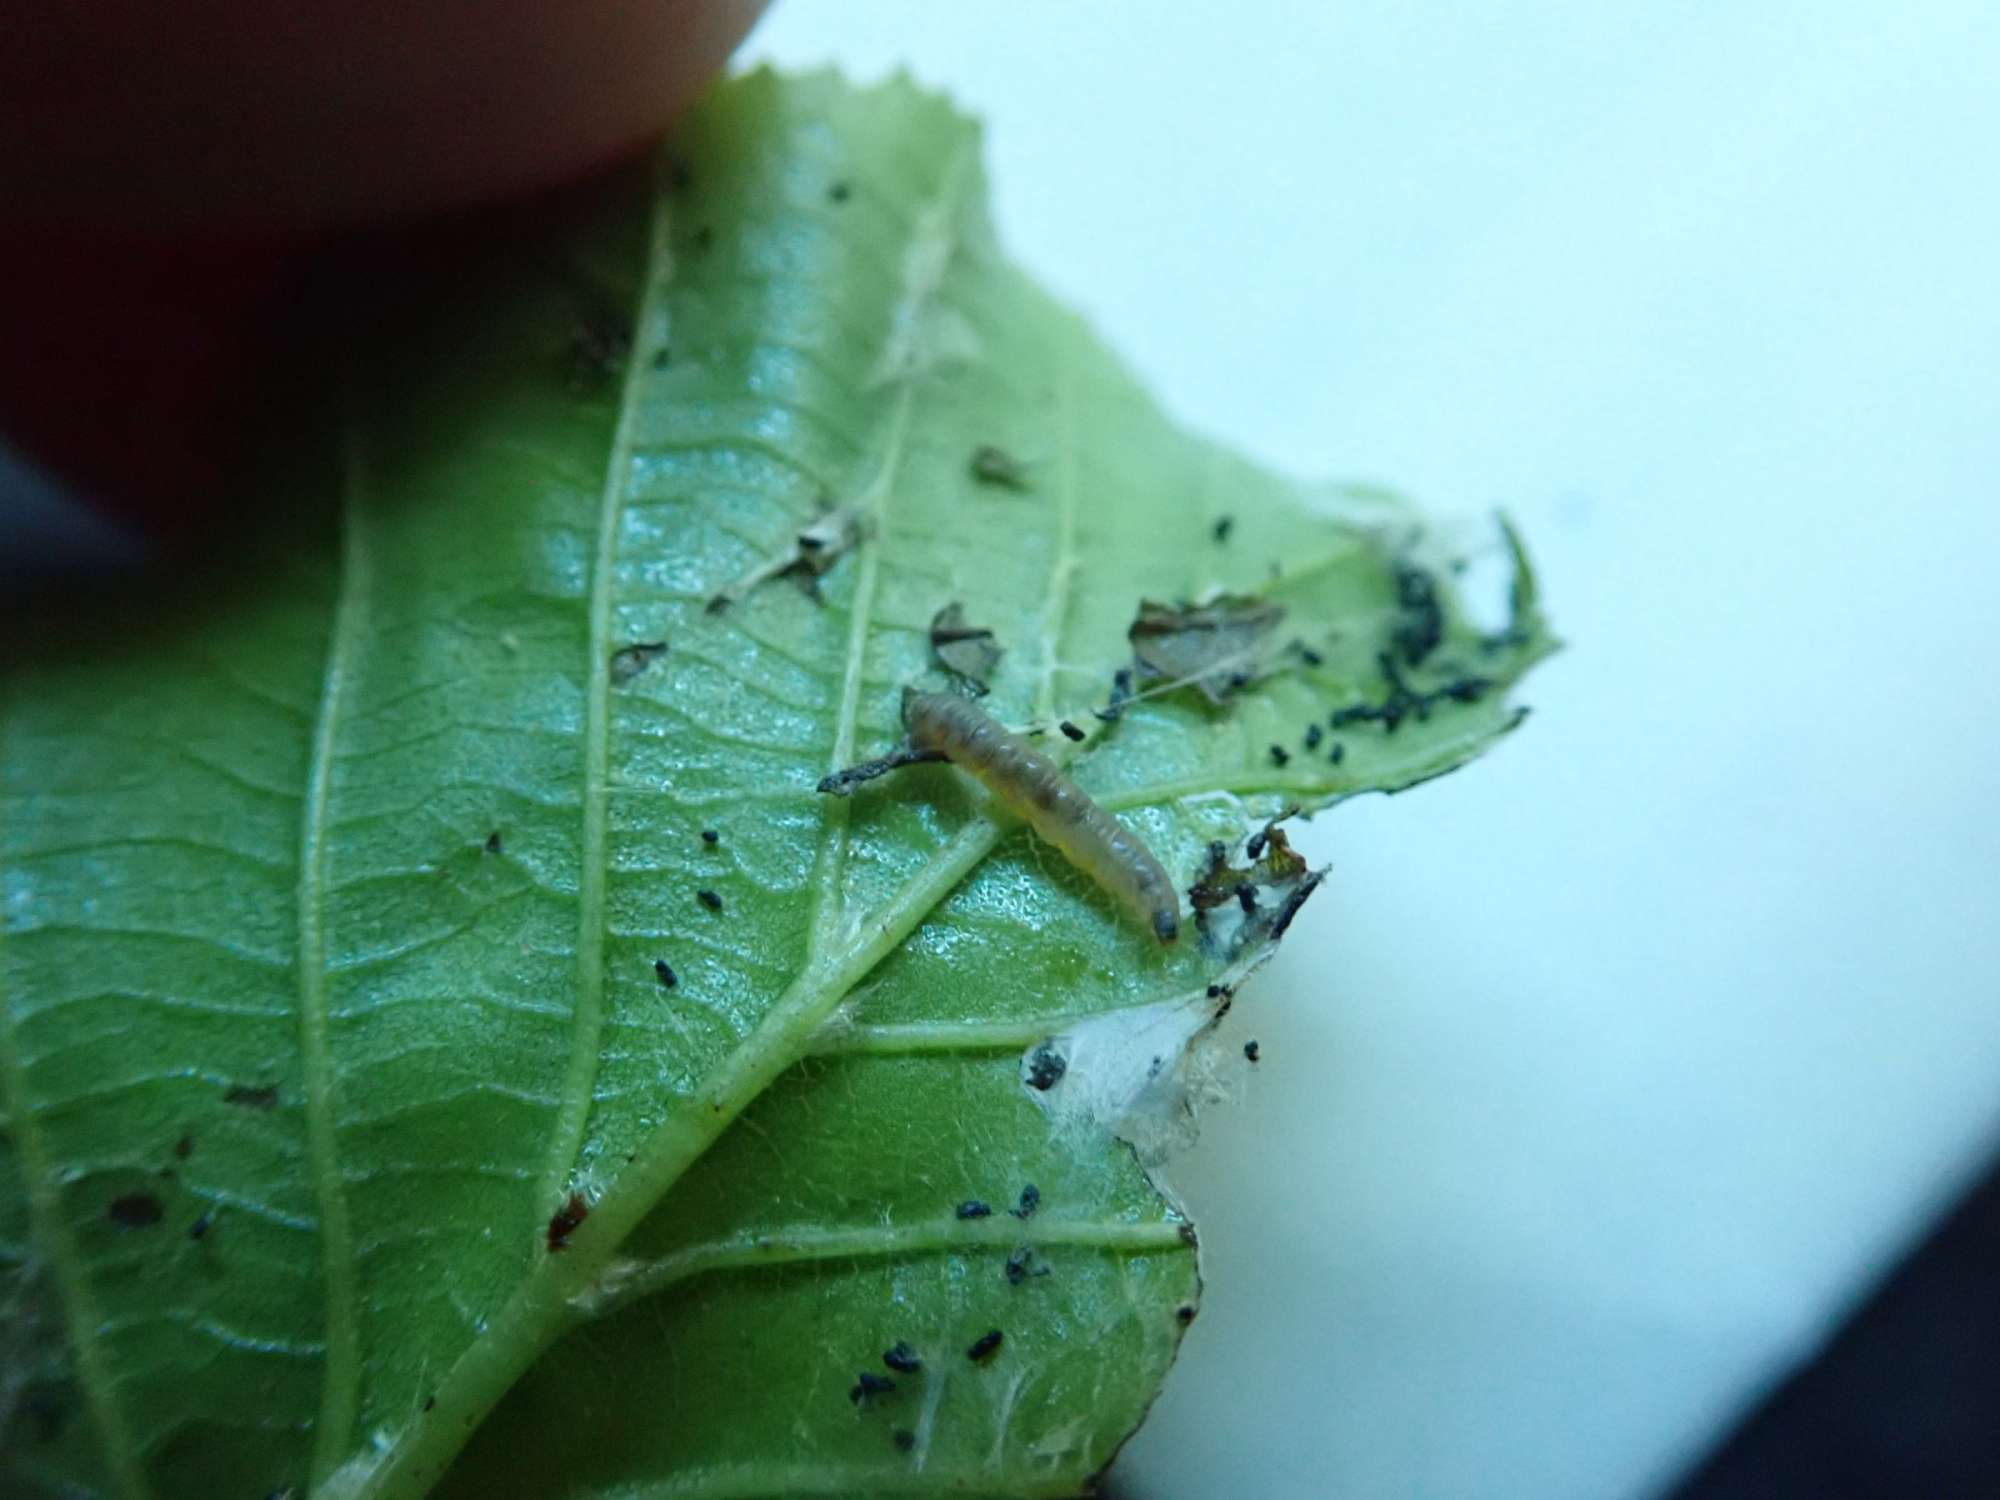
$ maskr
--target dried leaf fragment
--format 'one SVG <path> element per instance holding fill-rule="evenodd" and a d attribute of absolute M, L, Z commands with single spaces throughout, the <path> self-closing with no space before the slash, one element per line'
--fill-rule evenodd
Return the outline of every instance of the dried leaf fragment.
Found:
<path fill-rule="evenodd" d="M 967 624 L 961 603 L 953 602 L 937 612 L 930 625 L 930 644 L 939 661 L 945 668 L 974 686 L 982 695 L 988 690 L 991 677 L 1004 653 L 997 644 L 992 630 Z"/>
<path fill-rule="evenodd" d="M 940 762 L 947 758 L 939 751 L 917 749 L 906 745 L 891 751 L 883 756 L 836 771 L 822 778 L 815 787 L 819 793 L 837 796 L 848 796 L 856 786 L 911 765 Z"/>
<path fill-rule="evenodd" d="M 734 583 L 717 592 L 707 603 L 707 612 L 718 613 L 766 581 L 787 574 L 794 576 L 809 595 L 817 600 L 817 581 L 842 557 L 868 536 L 868 518 L 864 509 L 856 504 L 827 510 L 819 518 L 795 534 L 789 546 L 774 554 Z"/>
<path fill-rule="evenodd" d="M 1292 848 L 1280 823 L 1297 811 L 1289 808 L 1251 836 L 1245 846 L 1246 866 L 1233 866 L 1227 845 L 1219 840 L 1209 844 L 1207 867 L 1187 892 L 1205 948 L 1224 947 L 1232 959 L 1280 940 L 1294 916 L 1319 885 L 1325 871 L 1311 872 L 1303 856 Z M 1211 925 L 1211 915 L 1234 905 L 1242 915 L 1224 943 Z M 1276 896 L 1276 904 L 1265 904 L 1263 896 Z"/>
<path fill-rule="evenodd" d="M 1222 595 L 1203 605 L 1169 605 L 1143 600 L 1128 634 L 1142 678 L 1197 685 L 1211 703 L 1220 704 L 1258 676 L 1267 637 L 1284 618 L 1284 607 L 1254 596 Z"/>

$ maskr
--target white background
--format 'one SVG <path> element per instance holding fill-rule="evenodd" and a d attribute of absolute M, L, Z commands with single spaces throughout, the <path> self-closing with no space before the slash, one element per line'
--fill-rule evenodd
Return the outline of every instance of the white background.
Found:
<path fill-rule="evenodd" d="M 1127 1497 L 1623 1497 L 1661 1486 L 1827 1328 L 1991 1152 L 2000 1133 L 2000 786 L 1994 569 L 2000 517 L 2000 10 L 1987 3 L 1582 3 L 838 5 L 791 0 L 768 17 L 749 54 L 876 75 L 903 61 L 986 117 L 1001 229 L 1024 261 L 1092 316 L 1182 416 L 1292 471 L 1387 481 L 1448 512 L 1510 507 L 1538 552 L 1555 623 L 1572 644 L 1527 685 L 1536 717 L 1487 762 L 1404 798 L 1351 803 L 1314 826 L 1337 877 L 1244 1005 L 1267 1061 L 1176 1174 L 1203 1226 L 1209 1293 L 1178 1370 L 1117 1472 Z"/>

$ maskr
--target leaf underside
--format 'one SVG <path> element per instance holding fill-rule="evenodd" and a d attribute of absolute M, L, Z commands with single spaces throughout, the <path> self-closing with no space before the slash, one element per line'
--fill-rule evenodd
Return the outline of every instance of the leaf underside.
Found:
<path fill-rule="evenodd" d="M 915 87 L 757 74 L 719 88 L 658 159 L 516 221 L 417 308 L 350 339 L 323 431 L 303 425 L 267 508 L 306 519 L 203 596 L 45 632 L 10 664 L 0 716 L 0 1073 L 8 1127 L 0 1140 L 0 1487 L 10 1494 L 483 1495 L 1075 1494 L 1108 1462 L 1163 1380 L 1200 1290 L 1191 1230 L 1106 1122 L 1059 1130 L 1022 1074 L 1023 1052 L 1079 1019 L 1202 994 L 1225 960 L 1193 932 L 1165 948 L 951 766 L 919 766 L 835 799 L 812 790 L 824 774 L 896 747 L 903 686 L 945 687 L 930 626 L 953 603 L 1003 648 L 982 706 L 1015 727 L 1092 726 L 1069 769 L 1148 843 L 1181 885 L 1278 809 L 1412 784 L 1467 761 L 1516 723 L 1506 689 L 1550 647 L 1522 561 L 1512 628 L 1482 637 L 1438 580 L 1435 642 L 1410 650 L 1412 514 L 1388 498 L 1298 487 L 1174 428 L 1085 328 L 1002 258 L 985 216 L 976 127 Z M 1219 705 L 1191 687 L 1152 693 L 1098 722 L 1140 600 L 1197 600 L 1227 591 L 1285 611 L 1252 681 Z M 857 524 L 826 567 L 776 569 L 830 513 Z M 1400 691 L 1412 708 L 1312 735 L 1341 709 L 1375 711 Z M 881 1353 L 902 1341 L 923 1368 L 892 1374 Z"/>

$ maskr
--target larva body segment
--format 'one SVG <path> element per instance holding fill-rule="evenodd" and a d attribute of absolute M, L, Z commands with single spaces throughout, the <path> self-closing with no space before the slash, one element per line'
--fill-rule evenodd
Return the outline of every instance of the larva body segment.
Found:
<path fill-rule="evenodd" d="M 1178 935 L 1179 900 L 1171 878 L 1142 840 L 1094 803 L 1054 762 L 984 714 L 975 704 L 954 694 L 905 692 L 902 717 L 914 747 L 938 753 L 976 778 L 1077 867 L 1149 925 L 1161 942 L 1173 942 Z"/>

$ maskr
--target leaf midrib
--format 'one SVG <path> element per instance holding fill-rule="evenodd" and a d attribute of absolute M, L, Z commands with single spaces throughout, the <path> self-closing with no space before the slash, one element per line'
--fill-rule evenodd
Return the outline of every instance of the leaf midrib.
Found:
<path fill-rule="evenodd" d="M 847 805 L 836 799 L 826 808 L 811 943 L 797 976 L 760 1024 L 715 1068 L 695 1097 L 656 1128 L 599 1200 L 562 1255 L 541 1261 L 436 1390 L 425 1424 L 405 1431 L 391 1447 L 357 1455 L 330 1476 L 320 1492 L 331 1497 L 419 1491 L 436 1480 L 474 1428 L 530 1361 L 561 1332 L 569 1301 L 593 1278 L 611 1252 L 733 1119 L 805 1051 L 807 1040 L 828 1012 L 990 848 L 977 829 L 967 830 L 948 847 L 962 856 L 911 887 L 892 906 L 892 921 L 847 925 L 836 886 L 845 855 Z M 830 759 L 837 765 L 854 741 L 880 536 L 863 550 L 853 606 L 854 620 Z M 884 455 L 864 497 L 871 515 L 880 511 L 898 473 L 919 370 L 903 371 Z M 916 223 L 955 232 L 974 149 L 961 142 Z M 937 293 L 952 255 L 937 258 L 938 276 L 909 286 L 890 316 L 890 343 L 922 313 L 922 301 Z M 571 1081 L 584 1077 L 583 1116 L 597 1062 L 594 1045 L 588 1058 L 573 1052 Z M 656 190 L 656 250 L 664 230 L 664 194 Z M 599 651 L 591 673 L 608 672 L 608 651 Z M 630 411 L 629 382 L 619 416 L 621 434 Z M 825 946 L 833 940 L 847 945 L 837 960 Z M 634 351 L 627 374 L 644 364 Z M 655 266 L 648 256 L 649 295 Z M 602 932 L 593 939 L 601 961 Z M 577 1101 L 566 1092 L 565 1110 Z"/>
<path fill-rule="evenodd" d="M 345 1187 L 338 1161 L 325 950 L 325 844 L 340 713 L 353 645 L 369 606 L 369 576 L 358 506 L 366 468 L 351 413 L 345 413 L 342 449 L 343 476 L 339 521 L 341 534 L 338 579 L 308 763 L 307 786 L 301 817 L 296 894 L 299 1028 L 308 1160 L 319 1208 L 320 1249 L 326 1301 L 326 1347 L 310 1471 L 315 1481 L 330 1473 L 345 1455 L 358 1408 L 360 1374 L 355 1252 Z"/>
<path fill-rule="evenodd" d="M 825 809 L 811 941 L 795 977 L 757 1026 L 651 1134 L 601 1196 L 562 1254 L 543 1257 L 435 1390 L 435 1407 L 380 1447 L 354 1456 L 322 1491 L 334 1497 L 412 1493 L 439 1477 L 470 1433 L 533 1359 L 568 1326 L 576 1299 L 589 1294 L 619 1245 L 734 1119 L 815 1044 L 827 1015 L 945 899 L 1012 829 L 1011 820 L 980 817 L 958 831 L 909 884 L 871 913 L 850 915 L 842 909 L 837 873 L 845 852 L 846 806 L 837 801 Z M 1046 657 L 1036 705 L 1052 709 L 1075 558 L 1074 371 L 1060 367 L 1055 385 L 1061 459 L 1055 486 L 1056 539 L 1042 615 Z M 852 754 L 882 539 L 877 536 L 858 557 L 849 651 L 836 710 L 830 758 L 836 766 Z M 1338 792 L 1340 777 L 1295 772 L 1287 777 L 1243 776 L 1240 786 L 1161 784 L 1102 799 L 1107 809 L 1171 799 L 1183 790 Z M 920 370 L 907 370 L 883 429 L 885 449 L 862 497 L 878 507 L 893 489 Z M 941 182 L 931 208 L 949 207 L 960 186 L 954 171 Z M 608 672 L 609 650 L 597 650 L 591 668 Z M 900 304 L 891 327 L 909 326 L 910 308 Z M 1461 759 L 1457 742 L 1438 755 L 1443 762 Z M 1466 737 L 1466 744 L 1491 738 L 1491 726 Z"/>
<path fill-rule="evenodd" d="M 888 508 L 900 478 L 921 369 L 900 371 L 884 452 L 859 503 L 865 520 L 840 694 L 826 771 L 830 775 L 852 761 L 882 556 L 887 544 Z M 927 304 L 937 295 L 954 258 L 955 217 L 972 150 L 962 143 L 945 166 L 937 192 L 914 216 L 905 270 L 910 277 L 892 311 L 878 369 L 893 370 L 890 356 L 906 332 L 914 340 Z M 814 875 L 814 904 L 804 968 L 809 973 L 826 949 L 842 935 L 846 917 L 845 872 L 850 823 L 850 799 L 836 798 L 822 803 L 823 835 Z M 943 251 L 926 257 L 928 238 L 943 234 Z"/>

